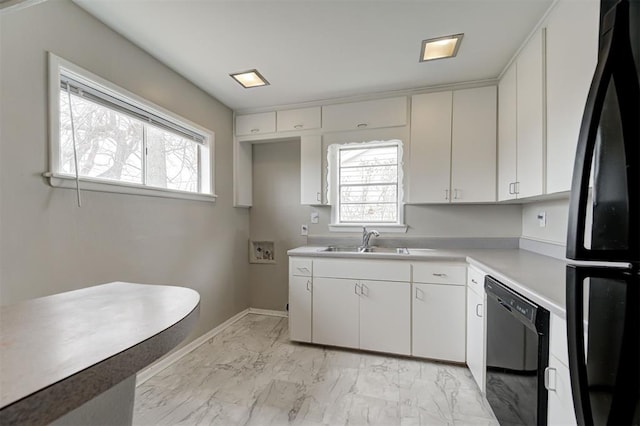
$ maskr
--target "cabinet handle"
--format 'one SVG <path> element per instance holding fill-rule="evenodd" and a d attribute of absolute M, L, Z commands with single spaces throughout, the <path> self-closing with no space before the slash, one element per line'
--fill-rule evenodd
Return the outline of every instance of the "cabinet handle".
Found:
<path fill-rule="evenodd" d="M 310 272 L 308 268 L 304 267 L 297 267 L 298 271 L 300 272 L 304 272 L 308 273 Z"/>
<path fill-rule="evenodd" d="M 547 390 L 552 391 L 556 391 L 556 369 L 551 367 L 546 367 L 544 373 L 544 385 Z"/>
<path fill-rule="evenodd" d="M 417 287 L 415 289 L 415 296 L 416 300 L 420 300 L 423 301 L 424 299 L 424 297 L 421 298 L 420 296 L 420 292 L 424 293 Z"/>
<path fill-rule="evenodd" d="M 303 124 L 297 124 L 293 126 L 295 130 L 296 129 L 301 129 L 303 128 Z"/>
<path fill-rule="evenodd" d="M 312 287 L 312 285 L 311 280 L 308 280 L 306 284 L 306 287 L 307 291 L 311 291 Z"/>
<path fill-rule="evenodd" d="M 458 194 L 459 189 L 458 191 L 458 189 L 454 189 L 454 199 L 459 199 Z"/>
<path fill-rule="evenodd" d="M 433 276 L 440 277 L 445 277 L 448 275 L 445 273 L 432 273 Z"/>
<path fill-rule="evenodd" d="M 476 280 L 475 279 L 471 279 L 471 282 L 477 285 L 478 284 Z"/>
<path fill-rule="evenodd" d="M 319 192 L 317 192 L 317 196 L 316 197 L 317 201 L 321 201 L 321 193 Z"/>
<path fill-rule="evenodd" d="M 515 182 L 514 183 L 514 194 L 516 194 L 516 195 L 520 193 L 519 188 L 520 183 L 521 182 L 517 181 Z"/>
<path fill-rule="evenodd" d="M 256 133 L 260 131 L 260 129 L 258 128 L 253 128 L 255 129 L 251 129 L 251 133 Z"/>
<path fill-rule="evenodd" d="M 360 128 L 365 128 L 367 127 L 367 123 L 360 123 L 355 127 Z"/>
<path fill-rule="evenodd" d="M 476 307 L 476 314 L 478 317 L 482 317 L 482 311 L 481 313 L 482 304 L 477 304 Z"/>
<path fill-rule="evenodd" d="M 359 284 L 360 283 L 356 282 L 354 288 L 354 292 L 356 295 L 360 295 L 361 293 L 360 294 L 358 290 L 359 286 Z"/>
<path fill-rule="evenodd" d="M 515 182 L 511 182 L 513 183 L 509 183 L 509 189 L 508 191 L 510 195 L 516 194 L 515 193 L 515 188 L 514 190 L 515 184 Z"/>
<path fill-rule="evenodd" d="M 449 200 L 449 189 L 448 189 L 443 190 L 445 191 L 445 200 Z"/>

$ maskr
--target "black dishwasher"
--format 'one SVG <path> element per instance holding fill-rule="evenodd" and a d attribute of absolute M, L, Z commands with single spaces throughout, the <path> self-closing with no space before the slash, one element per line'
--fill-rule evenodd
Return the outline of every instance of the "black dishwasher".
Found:
<path fill-rule="evenodd" d="M 549 312 L 508 288 L 490 276 L 484 278 L 487 298 L 486 311 L 487 328 L 486 365 L 486 396 L 501 426 L 514 425 L 547 425 L 547 391 L 544 385 L 544 376 L 549 357 Z"/>

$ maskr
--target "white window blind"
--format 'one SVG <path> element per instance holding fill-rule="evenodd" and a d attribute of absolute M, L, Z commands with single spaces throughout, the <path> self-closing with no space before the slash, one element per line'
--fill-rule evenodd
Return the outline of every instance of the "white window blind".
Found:
<path fill-rule="evenodd" d="M 77 189 L 80 206 L 80 190 L 110 192 L 207 201 L 215 201 L 216 196 L 213 192 L 213 133 L 114 84 L 50 53 L 49 57 L 50 105 L 50 171 L 45 174 L 52 186 Z M 71 178 L 76 182 L 72 187 Z"/>

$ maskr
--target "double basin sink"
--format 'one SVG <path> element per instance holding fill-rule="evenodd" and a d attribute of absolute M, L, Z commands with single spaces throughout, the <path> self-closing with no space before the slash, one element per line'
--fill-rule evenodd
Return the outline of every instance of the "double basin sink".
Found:
<path fill-rule="evenodd" d="M 350 247 L 330 246 L 320 251 L 329 252 L 356 253 L 380 253 L 403 254 L 410 254 L 407 248 L 373 247 L 362 248 L 356 247 Z"/>

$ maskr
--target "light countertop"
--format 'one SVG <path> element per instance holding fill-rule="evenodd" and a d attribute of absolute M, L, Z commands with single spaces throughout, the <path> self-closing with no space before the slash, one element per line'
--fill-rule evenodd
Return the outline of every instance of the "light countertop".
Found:
<path fill-rule="evenodd" d="M 185 338 L 198 317 L 200 296 L 197 292 L 187 288 L 115 282 L 30 300 L 0 308 L 0 424 L 40 424 L 47 423 L 77 407 L 145 367 L 175 347 Z"/>
<path fill-rule="evenodd" d="M 402 261 L 461 261 L 477 267 L 535 303 L 564 318 L 565 314 L 565 270 L 568 262 L 520 249 L 457 249 L 453 250 L 425 249 L 408 249 L 410 254 L 380 253 L 364 253 L 324 252 L 325 247 L 314 247 L 306 246 L 287 251 L 292 256 L 374 259 L 396 259 Z"/>

